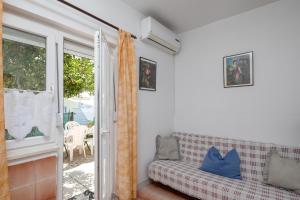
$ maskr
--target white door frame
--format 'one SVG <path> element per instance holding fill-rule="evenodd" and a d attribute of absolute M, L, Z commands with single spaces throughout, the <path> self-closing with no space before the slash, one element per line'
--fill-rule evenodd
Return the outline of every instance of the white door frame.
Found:
<path fill-rule="evenodd" d="M 57 37 L 58 51 L 58 70 L 59 68 L 58 74 L 59 80 L 60 102 L 60 113 L 64 114 L 63 113 L 63 108 L 64 96 L 63 98 L 64 93 L 63 86 L 64 64 L 64 42 L 65 40 L 69 40 L 83 44 L 87 46 L 93 47 L 93 40 L 92 36 L 90 41 L 77 35 L 64 32 L 60 31 Z M 64 133 L 63 129 L 62 129 L 59 134 L 58 140 L 59 146 L 57 172 L 57 193 L 58 199 L 63 199 L 63 162 L 64 140 Z M 95 160 L 96 163 L 96 154 L 94 154 Z"/>
<path fill-rule="evenodd" d="M 105 136 L 108 143 L 109 143 L 107 147 L 109 160 L 108 159 L 106 169 L 107 173 L 107 177 L 113 177 L 113 165 L 114 159 L 113 147 L 114 139 L 113 116 L 114 118 L 113 100 L 114 96 L 113 91 L 113 71 L 115 66 L 113 60 L 113 50 L 110 46 L 116 47 L 116 45 L 108 45 L 109 43 L 105 37 L 103 32 L 99 35 L 100 47 L 98 52 L 96 49 L 97 43 L 96 39 L 93 46 L 93 41 L 65 32 L 59 32 L 57 40 L 58 47 L 59 84 L 60 98 L 60 102 L 63 102 L 63 72 L 64 63 L 63 58 L 64 50 L 63 45 L 65 40 L 70 40 L 90 47 L 94 46 L 95 53 L 95 61 L 94 65 L 95 69 L 95 98 L 98 93 L 99 97 L 95 101 L 95 134 L 94 132 L 95 140 L 95 151 L 94 155 L 95 167 L 95 200 L 101 199 L 99 195 L 103 193 L 102 177 L 105 177 L 102 175 L 103 167 L 101 149 L 102 147 L 101 138 Z M 59 198 L 63 198 L 63 152 L 64 148 L 63 143 L 63 129 L 59 136 L 59 145 L 60 149 L 59 153 L 58 170 L 58 192 Z M 100 96 L 105 93 L 107 102 L 106 104 L 107 108 L 107 126 L 105 130 L 101 128 L 102 115 L 100 112 L 101 105 Z M 107 79 L 108 83 L 103 85 L 101 84 L 102 80 L 100 78 L 104 75 L 101 74 L 103 67 L 110 71 L 106 74 L 108 75 Z M 106 45 L 106 48 L 109 48 L 109 60 L 103 59 L 103 45 Z M 106 193 L 112 193 L 112 180 L 106 180 Z M 63 103 L 60 103 L 60 112 L 63 112 Z M 97 62 L 96 56 L 100 59 Z M 107 200 L 110 197 L 106 196 Z M 110 65 L 108 67 L 104 65 Z M 106 91 L 102 91 L 103 88 Z"/>
<path fill-rule="evenodd" d="M 94 61 L 95 71 L 95 90 L 94 88 L 95 94 L 95 127 L 94 131 L 95 143 L 95 174 L 97 178 L 95 180 L 95 199 L 100 200 L 99 195 L 100 194 L 102 194 L 102 185 L 100 180 L 101 172 L 101 157 L 100 148 L 100 143 L 99 139 L 101 138 L 101 133 L 100 129 L 101 125 L 101 112 L 100 114 L 99 110 L 101 107 L 101 101 L 100 103 L 102 91 L 101 90 L 101 66 L 101 57 L 102 45 L 101 38 L 102 36 L 101 31 L 95 33 L 94 42 L 94 57 L 95 63 Z"/>
<path fill-rule="evenodd" d="M 111 144 L 114 144 L 114 133 L 113 122 L 114 112 L 113 75 L 114 69 L 113 56 L 113 52 L 104 34 L 101 29 L 95 33 L 95 80 L 95 100 L 96 104 L 95 109 L 95 137 L 97 145 L 96 154 L 96 173 L 97 177 L 95 186 L 98 190 L 95 190 L 96 198 L 98 200 L 107 200 L 111 198 L 113 182 L 113 174 L 114 152 Z"/>

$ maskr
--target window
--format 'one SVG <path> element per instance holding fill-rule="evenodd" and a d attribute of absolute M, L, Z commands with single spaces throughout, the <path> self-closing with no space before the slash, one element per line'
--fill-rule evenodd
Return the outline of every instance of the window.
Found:
<path fill-rule="evenodd" d="M 4 81 L 4 88 L 23 90 L 46 91 L 46 38 L 21 31 L 8 27 L 4 27 L 3 32 L 3 43 Z M 39 131 L 37 127 L 32 127 L 32 129 L 26 136 L 26 138 L 31 137 L 39 136 L 43 136 L 43 133 Z M 13 140 L 17 138 L 13 137 L 6 128 L 5 135 L 7 140 Z"/>
<path fill-rule="evenodd" d="M 42 91 L 46 90 L 46 38 L 14 29 L 8 27 L 4 27 L 3 32 L 3 51 L 4 73 L 4 88 L 10 88 L 24 90 L 33 90 Z"/>
<path fill-rule="evenodd" d="M 57 29 L 29 16 L 28 17 L 25 12 L 20 15 L 16 13 L 5 13 L 6 17 L 3 20 L 3 35 L 2 39 L 3 43 L 3 69 L 4 85 L 5 89 L 4 94 L 5 131 L 7 150 L 7 157 L 10 164 L 14 163 L 18 163 L 38 158 L 47 154 L 52 153 L 58 149 L 58 134 L 61 129 L 57 127 L 56 118 L 57 114 L 60 110 L 60 103 L 58 100 L 60 83 L 58 73 L 60 69 L 60 53 L 62 46 L 60 42 L 61 37 Z"/>

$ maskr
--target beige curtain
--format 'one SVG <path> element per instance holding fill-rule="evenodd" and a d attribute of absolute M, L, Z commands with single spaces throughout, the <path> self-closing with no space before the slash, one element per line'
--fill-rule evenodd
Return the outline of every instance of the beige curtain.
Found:
<path fill-rule="evenodd" d="M 129 200 L 136 199 L 137 177 L 137 140 L 137 90 L 135 52 L 134 42 L 130 34 L 119 30 L 118 62 L 118 86 L 117 109 L 117 147 L 116 170 L 116 193 L 120 200 Z"/>
<path fill-rule="evenodd" d="M 2 34 L 3 26 L 2 28 L 3 12 L 3 5 L 2 0 L 0 0 L 0 21 L 1 25 L 0 32 L 0 199 L 3 200 L 9 200 L 10 198 L 9 190 L 8 177 L 7 155 L 6 150 L 5 130 L 4 125 L 4 101 L 3 103 L 4 97 L 3 74 L 3 70 L 2 39 Z"/>

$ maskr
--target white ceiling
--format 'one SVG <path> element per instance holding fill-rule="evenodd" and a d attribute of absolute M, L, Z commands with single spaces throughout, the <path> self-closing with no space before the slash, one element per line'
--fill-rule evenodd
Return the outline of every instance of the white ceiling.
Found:
<path fill-rule="evenodd" d="M 132 7 L 140 11 L 146 16 L 152 16 L 166 26 L 177 33 L 183 32 L 211 23 L 215 21 L 235 15 L 276 1 L 278 0 L 122 0 Z"/>

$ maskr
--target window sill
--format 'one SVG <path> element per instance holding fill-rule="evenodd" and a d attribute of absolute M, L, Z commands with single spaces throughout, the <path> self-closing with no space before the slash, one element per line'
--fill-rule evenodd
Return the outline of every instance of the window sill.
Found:
<path fill-rule="evenodd" d="M 9 166 L 20 164 L 36 160 L 52 156 L 58 156 L 58 152 L 59 148 L 57 145 L 58 144 L 45 144 L 41 146 L 40 145 L 38 146 L 26 148 L 11 150 L 9 150 L 7 155 L 8 163 Z"/>

